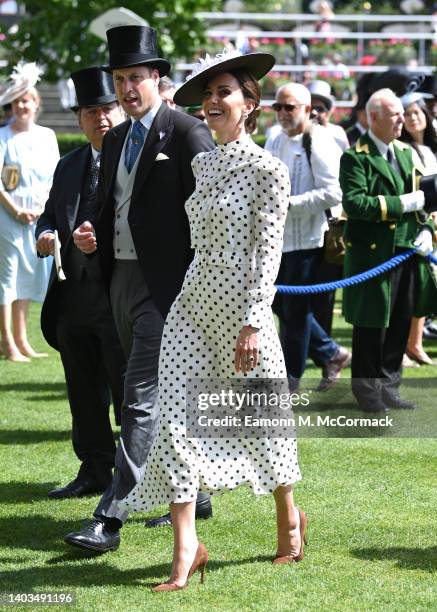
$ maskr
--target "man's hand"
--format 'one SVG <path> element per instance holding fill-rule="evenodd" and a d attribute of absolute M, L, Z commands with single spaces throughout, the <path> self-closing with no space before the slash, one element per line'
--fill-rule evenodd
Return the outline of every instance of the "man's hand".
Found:
<path fill-rule="evenodd" d="M 73 233 L 73 239 L 76 246 L 79 250 L 86 254 L 94 253 L 97 249 L 97 243 L 94 228 L 92 224 L 88 221 L 84 221 Z"/>
<path fill-rule="evenodd" d="M 416 253 L 422 256 L 425 257 L 430 254 L 433 250 L 432 237 L 432 232 L 428 229 L 421 230 L 413 244 L 417 249 Z"/>
<path fill-rule="evenodd" d="M 53 232 L 47 232 L 42 235 L 38 240 L 36 244 L 36 247 L 39 253 L 43 256 L 54 255 L 55 236 Z"/>

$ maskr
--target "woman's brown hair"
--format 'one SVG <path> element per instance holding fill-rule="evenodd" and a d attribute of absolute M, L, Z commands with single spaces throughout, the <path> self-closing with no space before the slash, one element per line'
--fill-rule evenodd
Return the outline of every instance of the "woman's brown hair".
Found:
<path fill-rule="evenodd" d="M 249 73 L 243 69 L 239 70 L 229 71 L 236 79 L 242 91 L 244 98 L 252 100 L 256 103 L 254 109 L 245 120 L 245 125 L 246 131 L 250 134 L 256 130 L 257 126 L 257 119 L 261 111 L 260 105 L 261 95 L 261 90 L 258 81 Z"/>

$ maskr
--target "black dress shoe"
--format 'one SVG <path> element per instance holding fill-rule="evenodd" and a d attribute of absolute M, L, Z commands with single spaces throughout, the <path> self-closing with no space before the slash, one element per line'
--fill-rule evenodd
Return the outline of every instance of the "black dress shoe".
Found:
<path fill-rule="evenodd" d="M 400 409 L 413 410 L 417 408 L 417 404 L 411 401 L 404 400 L 397 395 L 390 395 L 384 397 L 384 403 L 391 408 L 396 409 Z"/>
<path fill-rule="evenodd" d="M 437 340 L 437 325 L 433 323 L 430 324 L 425 326 L 423 330 L 423 338 L 429 340 Z"/>
<path fill-rule="evenodd" d="M 379 400 L 374 401 L 370 401 L 365 403 L 359 403 L 359 407 L 363 412 L 372 413 L 388 413 L 390 409 L 386 404 Z"/>
<path fill-rule="evenodd" d="M 62 499 L 76 497 L 80 497 L 99 493 L 103 493 L 106 487 L 99 484 L 92 480 L 77 478 L 64 487 L 56 488 L 52 490 L 48 493 L 48 497 L 52 499 Z"/>
<path fill-rule="evenodd" d="M 118 530 L 110 530 L 102 520 L 94 519 L 88 526 L 77 532 L 73 532 L 69 533 L 64 537 L 64 541 L 69 544 L 78 547 L 102 553 L 117 550 L 120 543 L 120 535 Z"/>
<path fill-rule="evenodd" d="M 144 526 L 148 528 L 162 527 L 171 526 L 172 524 L 171 517 L 170 513 L 165 514 L 165 515 L 147 520 L 145 521 Z"/>
<path fill-rule="evenodd" d="M 196 509 L 195 516 L 196 520 L 201 519 L 205 520 L 211 518 L 213 514 L 212 511 L 212 506 L 209 498 L 196 503 Z M 171 526 L 172 522 L 170 513 L 163 515 L 163 516 L 147 520 L 144 524 L 146 528 L 153 528 L 158 527 Z"/>

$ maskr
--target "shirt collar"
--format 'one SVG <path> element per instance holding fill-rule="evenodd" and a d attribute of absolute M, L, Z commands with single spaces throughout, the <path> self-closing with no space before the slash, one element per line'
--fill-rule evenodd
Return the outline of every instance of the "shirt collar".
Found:
<path fill-rule="evenodd" d="M 393 147 L 391 143 L 388 145 L 375 136 L 371 129 L 369 129 L 368 134 L 376 146 L 380 154 L 385 158 L 387 158 L 387 152 L 390 147 L 390 149 L 393 155 L 394 155 Z"/>
<path fill-rule="evenodd" d="M 143 124 L 147 131 L 149 131 L 154 120 L 163 102 L 159 96 L 158 96 L 154 106 L 142 117 L 138 120 Z M 136 120 L 131 116 L 131 122 L 132 126 Z"/>
<path fill-rule="evenodd" d="M 288 136 L 288 135 L 285 130 L 281 130 L 284 135 L 289 141 L 298 143 L 302 140 L 303 136 L 303 133 L 300 133 L 293 136 Z"/>
<path fill-rule="evenodd" d="M 91 147 L 92 157 L 94 161 L 100 154 L 100 151 L 97 151 L 92 145 Z"/>

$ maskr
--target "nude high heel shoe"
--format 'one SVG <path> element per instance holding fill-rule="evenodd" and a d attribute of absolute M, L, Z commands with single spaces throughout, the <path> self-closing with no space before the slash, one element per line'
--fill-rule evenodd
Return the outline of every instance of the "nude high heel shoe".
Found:
<path fill-rule="evenodd" d="M 151 589 L 155 592 L 166 592 L 180 590 L 186 588 L 190 579 L 197 570 L 200 569 L 200 581 L 203 585 L 205 570 L 208 560 L 208 552 L 204 544 L 199 542 L 195 557 L 188 573 L 187 580 L 184 585 L 180 586 L 170 581 L 159 584 Z"/>
<path fill-rule="evenodd" d="M 281 556 L 276 556 L 271 563 L 276 564 L 285 564 L 297 562 L 301 561 L 304 557 L 304 545 L 307 544 L 306 531 L 307 526 L 308 522 L 305 512 L 297 508 L 299 516 L 299 529 L 301 540 L 301 544 L 300 549 L 297 555 L 293 556 L 289 555 Z"/>

